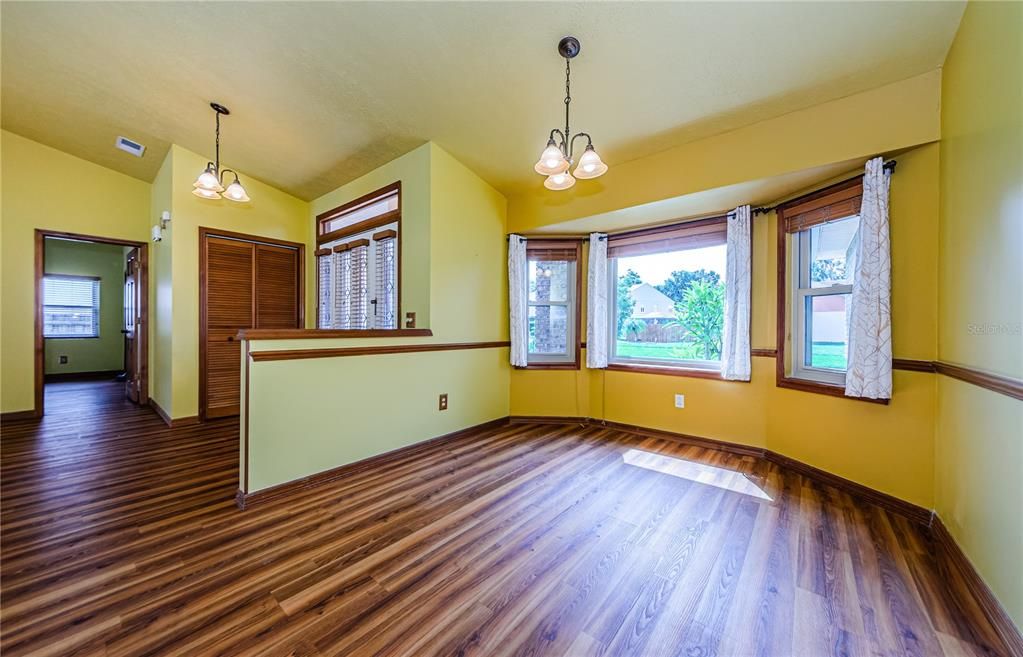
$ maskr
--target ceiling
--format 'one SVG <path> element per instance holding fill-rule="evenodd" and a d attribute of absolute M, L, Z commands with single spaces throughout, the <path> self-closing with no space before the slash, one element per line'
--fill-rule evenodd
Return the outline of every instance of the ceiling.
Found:
<path fill-rule="evenodd" d="M 2 2 L 2 128 L 150 182 L 171 142 L 212 157 L 213 115 L 207 103 L 215 99 L 233 110 L 222 126 L 223 162 L 304 199 L 313 199 L 432 139 L 507 195 L 542 182 L 531 170 L 550 129 L 563 122 L 563 63 L 554 46 L 568 32 L 580 38 L 583 52 L 573 61 L 572 128 L 587 131 L 610 166 L 696 139 L 909 77 L 940 67 L 959 22 L 965 2 L 695 3 L 428 2 L 236 3 Z M 141 159 L 113 148 L 119 134 L 149 147 Z"/>

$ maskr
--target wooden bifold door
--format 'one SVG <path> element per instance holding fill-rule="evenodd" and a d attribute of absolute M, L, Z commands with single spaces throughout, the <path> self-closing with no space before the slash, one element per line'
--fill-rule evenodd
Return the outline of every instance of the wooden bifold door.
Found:
<path fill-rule="evenodd" d="M 240 342 L 234 337 L 241 328 L 301 328 L 303 324 L 303 244 L 200 228 L 200 415 L 203 419 L 238 415 L 240 403 Z"/>

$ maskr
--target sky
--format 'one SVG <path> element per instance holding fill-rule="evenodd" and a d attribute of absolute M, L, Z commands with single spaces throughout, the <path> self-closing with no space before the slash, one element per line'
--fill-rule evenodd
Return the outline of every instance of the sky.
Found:
<path fill-rule="evenodd" d="M 653 285 L 658 285 L 668 279 L 673 271 L 682 270 L 693 271 L 701 269 L 716 271 L 724 280 L 726 257 L 726 246 L 722 245 L 676 252 L 618 258 L 618 276 L 624 275 L 630 268 L 639 274 L 643 282 Z"/>

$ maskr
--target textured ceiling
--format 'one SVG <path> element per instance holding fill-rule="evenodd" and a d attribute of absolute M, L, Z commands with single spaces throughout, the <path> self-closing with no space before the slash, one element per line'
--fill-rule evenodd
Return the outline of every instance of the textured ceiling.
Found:
<path fill-rule="evenodd" d="M 542 182 L 531 169 L 550 129 L 563 122 L 563 64 L 554 46 L 568 32 L 582 39 L 582 52 L 573 63 L 573 128 L 588 131 L 610 166 L 695 139 L 912 76 L 940 66 L 962 15 L 963 2 L 701 3 L 385 3 L 188 3 L 2 2 L 2 126 L 11 131 L 150 182 L 171 143 L 212 156 L 213 115 L 207 103 L 215 99 L 233 110 L 222 126 L 222 161 L 307 200 L 318 196 L 432 139 L 505 193 Z M 141 160 L 113 148 L 118 134 L 142 142 L 149 148 Z"/>

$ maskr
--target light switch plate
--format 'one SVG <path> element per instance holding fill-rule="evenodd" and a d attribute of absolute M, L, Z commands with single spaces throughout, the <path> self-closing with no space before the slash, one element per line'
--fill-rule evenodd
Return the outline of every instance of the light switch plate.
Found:
<path fill-rule="evenodd" d="M 684 394 L 675 394 L 675 407 L 680 409 L 685 407 L 685 398 Z"/>

